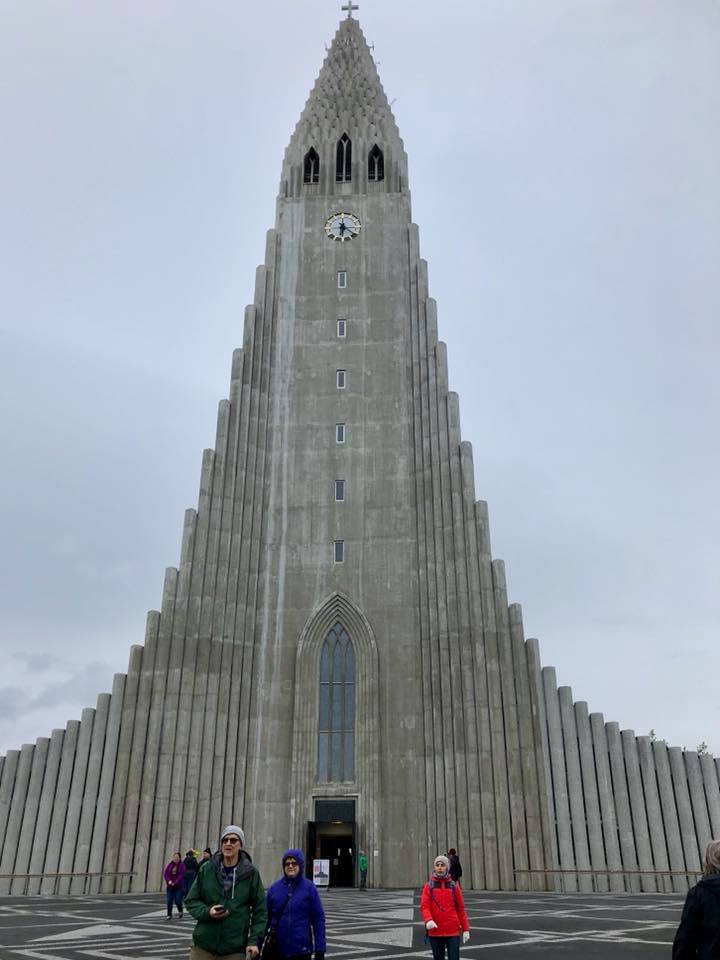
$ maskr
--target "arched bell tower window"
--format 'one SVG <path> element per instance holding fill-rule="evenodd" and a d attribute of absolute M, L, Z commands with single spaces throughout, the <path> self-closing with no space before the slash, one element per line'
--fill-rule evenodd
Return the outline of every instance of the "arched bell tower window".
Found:
<path fill-rule="evenodd" d="M 315 184 L 319 183 L 319 156 L 312 146 L 304 157 L 304 175 L 303 179 L 305 184 Z"/>
<path fill-rule="evenodd" d="M 340 622 L 336 622 L 327 634 L 322 647 L 320 663 L 320 684 L 318 750 L 318 782 L 340 782 L 354 779 L 355 682 L 355 657 L 352 643 L 345 629 Z"/>
<path fill-rule="evenodd" d="M 375 144 L 369 154 L 368 161 L 368 181 L 384 181 L 384 158 L 382 150 Z"/>
<path fill-rule="evenodd" d="M 345 132 L 338 142 L 336 158 L 336 182 L 351 182 L 352 145 L 348 136 Z"/>

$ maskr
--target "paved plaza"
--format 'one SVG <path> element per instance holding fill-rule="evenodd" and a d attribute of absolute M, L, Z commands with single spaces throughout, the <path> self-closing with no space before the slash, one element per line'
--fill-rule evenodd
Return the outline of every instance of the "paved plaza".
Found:
<path fill-rule="evenodd" d="M 493 894 L 469 892 L 465 894 L 472 932 L 470 943 L 461 949 L 464 960 L 518 960 L 522 958 L 592 958 L 596 960 L 657 960 L 670 957 L 670 947 L 684 898 L 677 895 L 614 896 L 610 895 Z M 147 895 L 59 898 L 4 898 L 0 900 L 0 958 L 8 960 L 186 960 L 193 922 L 189 917 L 166 922 L 163 895 Z M 323 890 L 328 930 L 328 956 L 342 960 L 399 960 L 416 957 L 430 958 L 430 952 L 423 942 L 423 929 L 418 912 L 418 891 L 383 891 Z"/>

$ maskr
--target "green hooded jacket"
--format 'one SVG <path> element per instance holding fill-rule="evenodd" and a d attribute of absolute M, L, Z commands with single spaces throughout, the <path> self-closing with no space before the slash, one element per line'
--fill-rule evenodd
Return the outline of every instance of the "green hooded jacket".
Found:
<path fill-rule="evenodd" d="M 248 945 L 257 946 L 265 931 L 267 916 L 264 888 L 258 871 L 245 851 L 241 849 L 231 889 L 225 894 L 223 881 L 222 856 L 219 852 L 202 864 L 184 902 L 187 909 L 197 921 L 193 934 L 193 941 L 195 945 L 209 952 L 219 954 L 243 953 Z M 210 907 L 220 903 L 229 911 L 222 919 L 212 919 L 209 915 Z"/>

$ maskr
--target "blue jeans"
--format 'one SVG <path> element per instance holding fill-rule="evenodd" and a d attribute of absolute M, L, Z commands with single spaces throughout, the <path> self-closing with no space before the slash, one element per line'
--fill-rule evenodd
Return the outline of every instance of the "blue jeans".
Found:
<path fill-rule="evenodd" d="M 446 947 L 447 949 L 447 960 L 459 960 L 460 935 L 450 937 L 428 936 L 431 947 L 433 956 L 433 960 L 444 960 Z"/>
<path fill-rule="evenodd" d="M 179 915 L 182 915 L 183 911 L 183 891 L 181 887 L 174 887 L 166 886 L 166 893 L 167 915 L 171 917 L 173 904 L 176 906 Z"/>

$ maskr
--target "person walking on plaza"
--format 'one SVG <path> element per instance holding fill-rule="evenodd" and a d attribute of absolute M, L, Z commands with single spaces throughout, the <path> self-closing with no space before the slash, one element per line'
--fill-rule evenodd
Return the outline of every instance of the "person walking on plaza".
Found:
<path fill-rule="evenodd" d="M 198 870 L 198 863 L 193 850 L 189 850 L 186 854 L 183 863 L 185 868 L 185 872 L 183 882 L 183 897 L 187 896 Z"/>
<path fill-rule="evenodd" d="M 324 960 L 326 948 L 324 909 L 315 884 L 304 876 L 305 861 L 302 851 L 290 847 L 282 856 L 282 866 L 283 876 L 271 885 L 267 893 L 267 929 L 263 946 L 263 958 L 268 954 L 286 960 L 309 960 L 313 952 L 315 960 Z"/>
<path fill-rule="evenodd" d="M 230 825 L 224 829 L 221 835 L 219 851 L 201 863 L 193 884 L 185 900 L 186 909 L 196 920 L 190 956 L 191 960 L 215 960 L 219 956 L 225 960 L 253 960 L 258 956 L 260 940 L 266 927 L 267 916 L 263 884 L 258 871 L 244 847 L 245 837 L 240 826 Z"/>
<path fill-rule="evenodd" d="M 458 960 L 461 934 L 463 943 L 467 943 L 469 939 L 469 925 L 461 889 L 451 878 L 449 872 L 449 858 L 444 855 L 438 855 L 434 862 L 433 872 L 429 880 L 423 887 L 420 903 L 420 910 L 430 943 L 434 960 L 444 960 L 447 949 L 447 960 Z"/>
<path fill-rule="evenodd" d="M 720 840 L 710 841 L 706 849 L 703 875 L 698 883 L 688 891 L 679 927 L 673 943 L 672 960 L 718 960 L 720 956 Z"/>
<path fill-rule="evenodd" d="M 368 861 L 364 851 L 360 850 L 358 862 L 360 881 L 360 889 L 365 889 L 367 884 L 367 879 Z"/>
<path fill-rule="evenodd" d="M 448 851 L 447 855 L 449 862 L 449 874 L 452 880 L 458 884 L 463 872 L 456 848 L 452 847 Z"/>
<path fill-rule="evenodd" d="M 172 920 L 172 910 L 174 904 L 181 919 L 183 915 L 183 886 L 185 871 L 185 867 L 181 860 L 181 854 L 176 852 L 169 863 L 165 867 L 163 876 L 166 884 L 166 890 L 167 920 Z"/>

